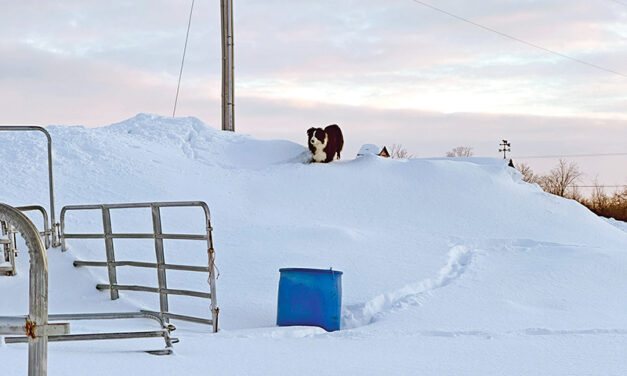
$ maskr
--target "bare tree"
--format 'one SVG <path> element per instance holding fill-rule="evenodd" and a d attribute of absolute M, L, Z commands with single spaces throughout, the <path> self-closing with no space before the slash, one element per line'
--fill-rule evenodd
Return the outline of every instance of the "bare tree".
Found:
<path fill-rule="evenodd" d="M 520 163 L 517 168 L 518 171 L 523 175 L 523 179 L 522 180 L 529 183 L 535 183 L 537 182 L 539 177 L 535 175 L 531 168 L 531 167 L 524 163 Z"/>
<path fill-rule="evenodd" d="M 604 187 L 595 180 L 594 184 L 594 188 L 590 198 L 589 199 L 577 200 L 581 203 L 589 208 L 593 212 L 598 215 L 623 221 L 627 221 L 627 188 L 623 188 L 623 191 L 618 190 L 611 196 L 605 193 Z"/>
<path fill-rule="evenodd" d="M 600 210 L 607 207 L 610 201 L 610 197 L 605 194 L 605 187 L 598 183 L 598 178 L 595 178 L 593 185 L 593 190 L 589 201 L 591 209 Z"/>
<path fill-rule="evenodd" d="M 408 159 L 413 158 L 413 154 L 410 154 L 402 145 L 398 144 L 394 144 L 390 147 L 389 151 L 390 155 L 391 158 L 400 159 Z"/>
<path fill-rule="evenodd" d="M 445 156 L 448 157 L 469 157 L 473 155 L 473 148 L 468 146 L 459 146 L 454 148 L 450 151 L 446 152 Z"/>
<path fill-rule="evenodd" d="M 582 174 L 578 166 L 575 162 L 568 162 L 560 158 L 558 165 L 550 171 L 549 175 L 542 176 L 538 179 L 538 183 L 546 192 L 560 196 L 565 197 L 569 186 L 573 185 L 580 178 Z"/>
<path fill-rule="evenodd" d="M 581 202 L 585 199 L 579 187 L 572 185 L 574 186 L 570 186 L 570 189 L 565 192 L 564 197 L 567 198 L 575 200 Z"/>

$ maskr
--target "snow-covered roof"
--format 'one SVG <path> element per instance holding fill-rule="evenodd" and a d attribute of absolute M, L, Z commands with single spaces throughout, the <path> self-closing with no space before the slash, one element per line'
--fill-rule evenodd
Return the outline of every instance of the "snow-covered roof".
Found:
<path fill-rule="evenodd" d="M 381 150 L 377 145 L 373 144 L 366 144 L 362 145 L 358 153 L 357 152 L 357 157 L 359 157 L 370 154 L 378 155 L 379 154 Z"/>

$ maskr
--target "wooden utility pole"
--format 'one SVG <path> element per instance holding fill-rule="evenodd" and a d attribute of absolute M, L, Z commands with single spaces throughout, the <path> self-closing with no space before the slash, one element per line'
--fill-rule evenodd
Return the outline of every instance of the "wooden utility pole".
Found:
<path fill-rule="evenodd" d="M 234 131 L 234 82 L 233 78 L 234 68 L 233 62 L 234 58 L 233 47 L 233 11 L 232 0 L 221 0 L 222 60 L 222 130 L 230 131 Z"/>

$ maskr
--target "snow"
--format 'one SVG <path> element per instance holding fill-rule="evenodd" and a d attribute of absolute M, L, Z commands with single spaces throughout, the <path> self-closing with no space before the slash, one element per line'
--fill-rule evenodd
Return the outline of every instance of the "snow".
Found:
<path fill-rule="evenodd" d="M 627 222 L 620 221 L 613 218 L 609 218 L 605 219 L 608 223 L 626 232 L 627 232 Z"/>
<path fill-rule="evenodd" d="M 213 129 L 194 118 L 170 118 L 142 114 L 123 122 L 100 128 L 52 126 L 57 210 L 71 204 L 193 200 L 206 200 L 211 210 L 217 264 L 221 274 L 217 282 L 221 330 L 217 335 L 201 325 L 177 322 L 175 355 L 156 357 L 139 351 L 163 347 L 159 339 L 143 340 L 49 343 L 49 375 L 73 374 L 88 367 L 91 375 L 172 373 L 176 374 L 275 375 L 365 374 L 428 375 L 623 375 L 627 370 L 623 350 L 627 344 L 627 319 L 623 297 L 627 287 L 627 234 L 624 223 L 599 218 L 578 203 L 547 194 L 521 180 L 521 175 L 499 159 L 470 158 L 388 159 L 370 155 L 326 164 L 309 164 L 307 147 L 285 141 L 265 140 Z M 101 241 L 73 241 L 68 252 L 49 249 L 50 313 L 124 311 L 159 308 L 156 294 L 123 292 L 117 302 L 93 287 L 106 281 L 106 271 L 100 268 L 73 268 L 74 259 L 104 260 Z M 342 330 L 330 334 L 317 327 L 275 327 L 279 269 L 285 267 L 333 268 L 344 272 Z M 41 134 L 0 133 L 0 201 L 16 206 L 48 203 L 45 140 Z M 27 314 L 28 258 L 20 253 L 17 277 L 0 277 L 0 315 Z M 164 211 L 164 227 L 174 232 L 201 233 L 202 214 L 189 209 Z M 0 346 L 3 375 L 26 374 L 27 352 L 25 344 Z M 206 262 L 206 253 L 191 244 L 173 241 L 166 244 L 166 259 L 171 263 Z M 152 322 L 126 320 L 121 323 L 71 322 L 73 332 L 155 329 Z M 113 216 L 115 231 L 140 231 L 151 228 L 149 212 L 128 210 Z M 116 242 L 116 255 L 143 261 L 155 256 L 150 242 Z M 98 212 L 68 217 L 68 232 L 100 232 Z M 172 273 L 174 288 L 207 289 L 205 276 Z M 170 305 L 178 313 L 206 315 L 206 302 L 181 298 Z M 155 284 L 155 272 L 118 271 L 118 281 Z"/>
<path fill-rule="evenodd" d="M 381 150 L 377 145 L 371 144 L 365 144 L 363 145 L 362 145 L 357 154 L 357 157 L 359 157 L 367 155 L 377 155 L 379 154 Z"/>

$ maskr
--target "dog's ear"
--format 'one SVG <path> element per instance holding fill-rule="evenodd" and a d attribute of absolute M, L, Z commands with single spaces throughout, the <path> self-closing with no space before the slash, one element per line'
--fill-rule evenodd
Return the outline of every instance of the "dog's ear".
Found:
<path fill-rule="evenodd" d="M 315 129 L 316 128 L 312 127 L 308 129 L 307 132 L 309 138 L 311 138 L 312 135 L 315 130 Z"/>

